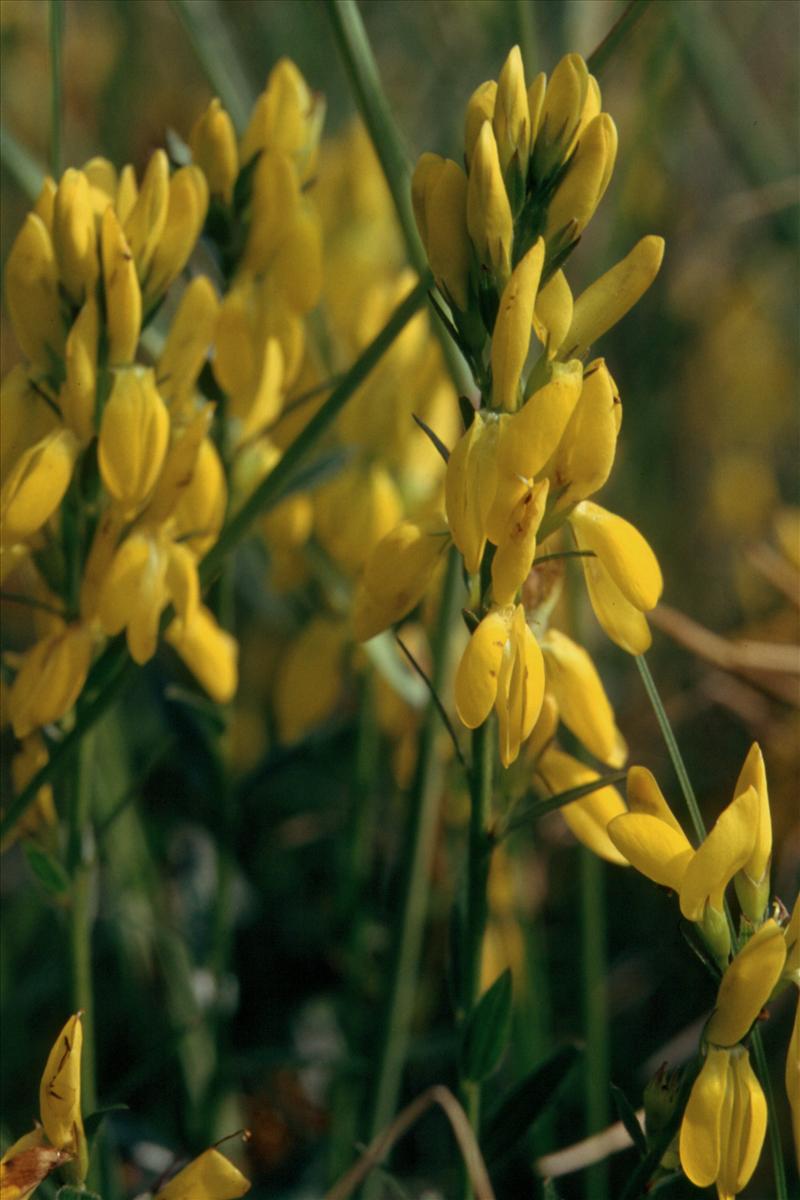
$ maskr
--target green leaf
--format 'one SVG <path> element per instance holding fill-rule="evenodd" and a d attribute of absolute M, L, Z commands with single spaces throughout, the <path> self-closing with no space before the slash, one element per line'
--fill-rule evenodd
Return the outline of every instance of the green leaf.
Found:
<path fill-rule="evenodd" d="M 644 1156 L 647 1152 L 647 1144 L 645 1136 L 634 1109 L 624 1092 L 612 1082 L 610 1088 L 618 1116 L 623 1124 L 640 1156 Z"/>
<path fill-rule="evenodd" d="M 512 1008 L 512 976 L 510 968 L 503 973 L 480 999 L 468 1019 L 464 1030 L 461 1052 L 462 1073 L 465 1079 L 479 1083 L 491 1074 L 497 1066 L 509 1040 Z"/>
<path fill-rule="evenodd" d="M 582 1054 L 581 1049 L 575 1044 L 568 1044 L 558 1048 L 504 1095 L 487 1117 L 481 1135 L 481 1147 L 487 1164 L 492 1165 L 508 1153 L 526 1134 L 535 1121 L 554 1101 L 560 1087 Z"/>
<path fill-rule="evenodd" d="M 51 855 L 29 840 L 23 845 L 24 853 L 31 871 L 42 886 L 48 893 L 55 896 L 62 895 L 69 890 L 70 882 L 68 875 L 59 862 Z"/>
<path fill-rule="evenodd" d="M 98 1109 L 84 1118 L 84 1129 L 87 1139 L 91 1139 L 95 1135 L 106 1115 L 120 1111 L 129 1111 L 129 1105 L 122 1103 L 118 1103 Z"/>

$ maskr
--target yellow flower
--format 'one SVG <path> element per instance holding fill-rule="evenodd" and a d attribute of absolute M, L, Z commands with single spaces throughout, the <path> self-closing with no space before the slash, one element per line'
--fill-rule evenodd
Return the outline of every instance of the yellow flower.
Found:
<path fill-rule="evenodd" d="M 549 360 L 555 356 L 565 337 L 572 322 L 574 303 L 572 293 L 563 270 L 557 270 L 551 277 L 545 286 L 540 290 L 536 300 L 533 318 L 533 327 L 538 339 L 546 349 Z"/>
<path fill-rule="evenodd" d="M 145 303 L 149 306 L 169 287 L 186 265 L 202 230 L 208 207 L 208 187 L 204 174 L 198 167 L 191 165 L 179 169 L 169 181 L 167 212 L 163 230 L 154 251 L 150 265 L 142 281 L 142 292 Z"/>
<path fill-rule="evenodd" d="M 74 432 L 85 447 L 95 434 L 95 414 L 98 354 L 100 335 L 100 312 L 96 296 L 93 292 L 87 299 L 73 325 L 67 338 L 65 353 L 66 381 L 59 395 L 59 402 L 64 421 Z"/>
<path fill-rule="evenodd" d="M 279 665 L 275 690 L 275 712 L 280 740 L 284 743 L 294 742 L 334 713 L 340 700 L 343 680 L 343 656 L 346 643 L 346 625 L 326 617 L 316 617 L 310 621 L 289 646 Z"/>
<path fill-rule="evenodd" d="M 541 650 L 526 622 L 522 605 L 491 611 L 480 623 L 470 639 L 460 661 L 455 680 L 455 701 L 459 718 L 466 727 L 472 729 L 482 725 L 494 706 L 498 717 L 500 759 L 506 767 L 516 760 L 521 745 L 531 733 L 541 711 L 544 693 L 544 665 Z"/>
<path fill-rule="evenodd" d="M 579 398 L 547 469 L 554 487 L 560 490 L 558 507 L 562 510 L 591 495 L 602 487 L 610 475 L 616 452 L 617 437 L 622 417 L 622 407 L 616 386 L 602 359 L 597 359 L 586 369 Z"/>
<path fill-rule="evenodd" d="M 544 513 L 549 487 L 548 481 L 544 480 L 524 490 L 520 499 L 511 511 L 504 530 L 497 543 L 497 548 L 491 564 L 493 600 L 499 606 L 511 605 L 531 570 L 536 550 L 536 536 Z"/>
<path fill-rule="evenodd" d="M 687 867 L 694 854 L 692 847 L 666 801 L 653 775 L 643 767 L 630 767 L 627 778 L 627 795 L 629 812 L 616 816 L 608 826 L 609 838 L 628 862 L 644 875 L 660 885 L 679 893 Z"/>
<path fill-rule="evenodd" d="M 353 615 L 353 625 L 356 641 L 366 641 L 405 616 L 419 603 L 450 543 L 447 527 L 442 519 L 435 517 L 423 522 L 403 521 L 379 542 L 367 560 L 356 590 Z"/>
<path fill-rule="evenodd" d="M 591 344 L 616 324 L 633 306 L 653 282 L 662 262 L 664 250 L 664 239 L 649 234 L 640 240 L 627 256 L 593 283 L 575 300 L 571 324 L 563 340 L 560 358 L 583 357 Z"/>
<path fill-rule="evenodd" d="M 752 785 L 758 794 L 759 810 L 757 821 L 757 834 L 750 857 L 734 878 L 734 882 L 741 909 L 753 923 L 760 923 L 769 900 L 770 884 L 769 871 L 772 849 L 772 830 L 765 765 L 760 747 L 754 742 L 747 756 L 734 789 L 734 795 L 740 794 Z"/>
<path fill-rule="evenodd" d="M 204 605 L 200 605 L 185 618 L 176 617 L 167 628 L 165 637 L 214 701 L 220 704 L 229 703 L 234 697 L 238 683 L 238 645 L 234 637 L 220 627 L 211 612 Z"/>
<path fill-rule="evenodd" d="M 213 340 L 219 305 L 214 287 L 206 276 L 196 276 L 186 288 L 170 324 L 168 333 L 156 367 L 156 379 L 159 392 L 173 412 L 189 407 L 197 380 L 205 362 Z"/>
<path fill-rule="evenodd" d="M 313 173 L 325 109 L 324 99 L 318 94 L 312 93 L 295 64 L 287 58 L 281 58 L 270 73 L 265 90 L 258 97 L 240 147 L 240 160 L 244 165 L 259 151 L 276 150 L 292 158 L 302 181 Z"/>
<path fill-rule="evenodd" d="M 154 1200 L 235 1200 L 248 1192 L 251 1184 L 231 1162 L 217 1150 L 212 1148 L 207 1150 L 184 1168 L 156 1193 Z"/>
<path fill-rule="evenodd" d="M 601 857 L 617 865 L 626 866 L 627 860 L 617 849 L 607 832 L 609 825 L 625 811 L 624 801 L 615 787 L 607 784 L 561 807 L 560 811 L 573 834 L 579 841 Z M 543 753 L 537 765 L 536 772 L 550 792 L 556 795 L 600 779 L 598 772 L 557 748 L 551 745 Z"/>
<path fill-rule="evenodd" d="M 469 170 L 474 151 L 483 123 L 493 121 L 498 85 L 497 81 L 489 80 L 479 85 L 472 94 L 468 102 L 465 115 L 465 130 L 464 134 L 465 160 Z"/>
<path fill-rule="evenodd" d="M 140 333 L 142 313 L 142 299 L 140 286 L 131 251 L 113 207 L 109 205 L 103 213 L 101 227 L 101 255 L 105 301 L 106 331 L 108 339 L 108 363 L 111 367 L 133 362 Z"/>
<path fill-rule="evenodd" d="M 545 658 L 547 685 L 557 704 L 560 716 L 566 726 L 598 760 L 614 767 L 621 767 L 627 756 L 627 747 L 616 725 L 614 714 L 597 671 L 587 651 L 557 629 L 550 629 L 541 644 Z"/>
<path fill-rule="evenodd" d="M 82 171 L 68 169 L 61 178 L 54 199 L 52 235 L 62 283 L 74 304 L 82 304 L 92 292 L 99 275 L 99 260 L 94 211 L 91 203 L 89 181 Z"/>
<path fill-rule="evenodd" d="M 711 1046 L 701 1071 L 692 1089 L 680 1129 L 679 1146 L 681 1165 L 688 1178 L 698 1187 L 716 1186 L 719 1200 L 730 1200 L 745 1188 L 757 1165 L 766 1132 L 767 1110 L 765 1097 L 750 1064 L 748 1052 L 742 1045 L 728 1050 Z"/>
<path fill-rule="evenodd" d="M 452 161 L 427 154 L 420 159 L 412 181 L 412 194 L 418 225 L 434 276 L 446 297 L 464 311 L 468 306 L 468 285 L 471 250 L 467 228 L 467 178 L 462 168 Z"/>
<path fill-rule="evenodd" d="M 502 286 L 510 274 L 513 233 L 513 220 L 509 201 L 500 167 L 497 145 L 491 124 L 486 120 L 480 129 L 469 171 L 467 198 L 467 227 L 480 263 L 492 271 Z"/>
<path fill-rule="evenodd" d="M 214 98 L 206 111 L 197 118 L 188 137 L 194 163 L 202 169 L 206 177 L 211 195 L 221 197 L 226 204 L 231 204 L 234 184 L 238 173 L 238 153 L 234 128 L 230 116 L 222 107 L 218 98 Z"/>
<path fill-rule="evenodd" d="M 166 223 L 170 183 L 167 154 L 159 148 L 151 155 L 136 199 L 129 213 L 122 219 L 123 231 L 133 257 L 138 278 L 141 284 L 149 271 L 157 247 L 163 235 Z"/>
<path fill-rule="evenodd" d="M 40 1117 L 49 1142 L 56 1150 L 67 1150 L 78 1157 L 80 1170 L 79 1179 L 84 1177 L 87 1164 L 85 1139 L 81 1111 L 81 1058 L 83 1034 L 80 1013 L 71 1016 L 61 1031 L 49 1055 L 40 1083 Z"/>
<path fill-rule="evenodd" d="M 5 293 L 8 311 L 18 343 L 27 359 L 34 365 L 50 369 L 54 359 L 62 357 L 65 341 L 65 330 L 62 318 L 58 287 L 59 282 L 58 267 L 50 234 L 41 218 L 34 213 L 29 213 L 11 248 L 5 268 Z"/>
<path fill-rule="evenodd" d="M 487 523 L 497 487 L 497 442 L 501 426 L 496 414 L 477 411 L 469 429 L 464 433 L 449 457 L 445 480 L 445 497 L 447 517 L 454 541 L 464 558 L 467 571 L 473 574 L 479 570 L 487 537 Z"/>
<path fill-rule="evenodd" d="M 785 1087 L 790 1106 L 793 1137 L 797 1166 L 800 1171 L 800 994 L 796 1007 L 792 1033 L 788 1049 L 785 1070 Z"/>
<path fill-rule="evenodd" d="M 491 352 L 492 376 L 492 397 L 494 406 L 513 412 L 518 408 L 520 377 L 528 354 L 535 301 L 544 262 L 544 243 L 541 237 L 524 256 L 514 270 L 503 291 L 492 337 Z"/>
<path fill-rule="evenodd" d="M 536 121 L 537 133 L 534 150 L 534 172 L 538 178 L 546 178 L 566 156 L 578 132 L 589 92 L 590 77 L 583 57 L 572 52 L 560 60 L 546 85 L 541 105 L 541 109 Z"/>
<path fill-rule="evenodd" d="M 98 443 L 98 462 L 104 486 L 129 516 L 133 515 L 144 503 L 152 491 L 162 468 L 169 440 L 169 414 L 156 388 L 154 372 L 151 368 L 134 367 L 116 372 L 111 394 L 103 412 Z"/>
<path fill-rule="evenodd" d="M 544 237 L 549 241 L 555 239 L 571 241 L 583 232 L 605 193 L 612 174 L 617 152 L 617 131 L 609 114 L 603 113 L 594 117 L 583 131 L 564 178 L 556 190 L 548 207 Z"/>
<path fill-rule="evenodd" d="M 768 919 L 737 954 L 725 971 L 719 987 L 715 1009 L 706 1027 L 704 1037 L 714 1046 L 731 1047 L 745 1037 L 769 998 L 782 973 L 786 957 L 786 945 L 782 930 L 773 919 Z"/>
<path fill-rule="evenodd" d="M 504 477 L 515 476 L 525 479 L 533 479 L 542 471 L 558 445 L 568 424 L 580 396 L 582 387 L 582 368 L 578 360 L 565 364 L 556 364 L 552 379 L 536 391 L 526 400 L 521 409 L 502 424 L 497 455 L 499 470 Z"/>
<path fill-rule="evenodd" d="M 322 546 L 346 571 L 354 573 L 360 569 L 374 548 L 401 520 L 403 507 L 401 497 L 396 484 L 387 469 L 378 462 L 356 464 L 342 471 L 330 482 L 319 489 L 315 497 L 315 528 Z"/>
<path fill-rule="evenodd" d="M 16 737 L 23 738 L 42 726 L 58 720 L 71 709 L 81 692 L 91 661 L 93 645 L 92 635 L 85 625 L 79 623 L 67 627 L 40 640 L 24 655 L 8 696 L 8 712 Z"/>
<path fill-rule="evenodd" d="M 530 117 L 522 56 L 519 46 L 515 45 L 509 53 L 498 78 L 495 100 L 491 117 L 498 150 L 501 169 L 505 173 L 515 156 L 517 168 L 523 177 L 527 170 L 531 142 Z"/>
<path fill-rule="evenodd" d="M 683 915 L 691 921 L 703 921 L 706 909 L 711 908 L 721 915 L 724 905 L 724 893 L 729 882 L 750 858 L 757 834 L 760 809 L 759 798 L 755 788 L 750 786 L 727 806 L 689 863 L 680 888 L 680 904 Z"/>
<path fill-rule="evenodd" d="M 44 525 L 58 508 L 69 486 L 79 447 L 73 432 L 62 428 L 49 433 L 22 454 L 0 490 L 0 535 L 3 545 L 12 545 L 29 537 Z"/>

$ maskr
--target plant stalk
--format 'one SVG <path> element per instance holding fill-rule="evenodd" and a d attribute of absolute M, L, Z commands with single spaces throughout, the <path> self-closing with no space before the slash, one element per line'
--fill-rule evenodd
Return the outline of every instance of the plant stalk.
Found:
<path fill-rule="evenodd" d="M 586 1041 L 585 1086 L 587 1134 L 597 1133 L 609 1123 L 609 1039 L 606 982 L 607 971 L 604 863 L 593 852 L 580 847 L 581 908 L 584 1026 Z M 588 1200 L 603 1200 L 608 1194 L 608 1166 L 605 1160 L 594 1164 L 585 1172 L 584 1189 Z"/>
<path fill-rule="evenodd" d="M 64 7 L 63 0 L 49 0 L 49 34 L 51 89 L 50 154 L 50 167 L 54 178 L 57 182 L 61 174 L 62 140 L 63 87 L 62 80 L 62 56 L 64 21 Z"/>

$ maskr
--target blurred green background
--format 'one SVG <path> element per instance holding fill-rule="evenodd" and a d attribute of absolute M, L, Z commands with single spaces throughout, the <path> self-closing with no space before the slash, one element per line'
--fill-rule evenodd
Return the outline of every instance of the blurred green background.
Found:
<path fill-rule="evenodd" d="M 570 268 L 576 290 L 615 262 L 646 232 L 666 237 L 666 262 L 652 290 L 602 345 L 626 407 L 617 465 L 602 502 L 636 522 L 659 554 L 667 583 L 650 659 L 708 821 L 727 803 L 749 743 L 758 738 L 766 757 L 775 830 L 774 889 L 790 907 L 800 875 L 798 672 L 798 416 L 798 5 L 767 0 L 654 0 L 599 75 L 604 103 L 619 128 L 620 148 L 612 185 Z M 353 986 L 347 959 L 347 823 L 358 743 L 355 697 L 301 742 L 286 749 L 262 732 L 263 747 L 230 784 L 198 731 L 205 717 L 163 689 L 171 665 L 155 661 L 96 736 L 95 748 L 106 815 L 135 795 L 107 830 L 96 936 L 100 1096 L 130 1106 L 107 1124 L 134 1191 L 171 1161 L 246 1123 L 254 1132 L 248 1159 L 256 1195 L 291 1198 L 318 1194 L 333 1156 L 341 1157 L 330 1083 L 368 1077 L 377 1033 L 375 1008 L 385 974 L 387 922 L 396 893 L 403 798 L 382 775 L 376 793 L 382 821 L 369 880 L 369 972 Z M 465 102 L 478 82 L 496 75 L 512 42 L 520 41 L 529 77 L 571 49 L 589 55 L 623 10 L 614 0 L 366 0 L 360 7 L 410 160 L 427 148 L 459 158 Z M 213 93 L 176 8 L 165 0 L 66 0 L 62 164 L 77 165 L 96 153 L 141 167 L 171 129 L 184 136 Z M 707 979 L 681 939 L 673 904 L 633 873 L 604 869 L 609 1074 L 638 1107 L 643 1085 L 661 1061 L 690 1053 L 710 997 Z M 514 899 L 503 909 L 525 984 L 517 1007 L 516 1050 L 502 1068 L 506 1082 L 523 1073 L 551 1041 L 586 1036 L 578 947 L 586 929 L 579 899 L 583 855 L 555 816 L 508 848 Z M 32 882 L 21 856 L 3 860 L 4 948 L 0 970 L 3 1135 L 28 1128 L 45 1054 L 69 1007 L 63 913 Z M 297 0 L 200 2 L 193 5 L 246 112 L 278 57 L 288 54 L 327 101 L 326 140 L 342 132 L 355 110 L 322 4 Z M 47 163 L 49 118 L 48 7 L 42 0 L 3 0 L 0 10 L 2 125 L 37 163 Z M 442 836 L 406 1096 L 453 1077 L 445 971 L 448 911 L 460 837 L 455 813 Z M 633 662 L 601 637 L 587 614 L 586 632 L 635 761 L 653 769 L 677 809 L 679 792 Z M 570 1144 L 587 1133 L 581 1073 L 576 1070 L 524 1156 L 508 1166 L 499 1195 L 537 1195 L 527 1164 L 532 1154 Z M 450 1183 L 455 1155 L 442 1117 L 432 1116 L 403 1144 L 394 1160 L 411 1196 Z M 4 155 L 2 260 L 30 202 Z M 780 1098 L 791 1011 L 786 996 L 763 1031 Z M 630 1168 L 630 1157 L 616 1156 L 608 1184 L 568 1175 L 558 1185 L 563 1197 L 613 1195 Z M 261 704 L 268 677 L 255 641 L 242 686 Z M 244 626 L 269 639 L 269 596 L 255 620 L 245 584 L 239 599 Z M 767 1200 L 771 1191 L 767 1154 L 746 1195 Z M 3 370 L 17 360 L 12 335 L 2 323 Z M 221 875 L 229 880 L 225 910 L 216 903 Z"/>

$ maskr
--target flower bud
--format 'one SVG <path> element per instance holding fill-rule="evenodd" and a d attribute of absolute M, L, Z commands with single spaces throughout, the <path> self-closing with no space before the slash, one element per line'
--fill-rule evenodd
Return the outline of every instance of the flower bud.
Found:
<path fill-rule="evenodd" d="M 51 369 L 53 359 L 62 357 L 65 338 L 58 289 L 58 268 L 51 238 L 41 218 L 34 213 L 29 213 L 11 248 L 5 268 L 5 293 L 9 314 L 17 340 L 26 358 L 34 365 Z"/>
<path fill-rule="evenodd" d="M 669 1071 L 666 1063 L 663 1063 L 645 1087 L 643 1096 L 645 1117 L 645 1133 L 649 1147 L 656 1139 L 658 1135 L 670 1122 L 675 1114 L 679 1097 L 681 1078 L 679 1070 Z M 673 1148 L 672 1155 L 675 1161 L 666 1161 L 662 1158 L 660 1166 L 675 1170 L 679 1164 Z"/>
<path fill-rule="evenodd" d="M 444 161 L 427 189 L 425 226 L 427 233 L 427 251 L 433 275 L 445 294 L 464 312 L 468 306 L 468 283 L 471 252 L 466 220 L 468 183 L 463 170 L 449 159 Z"/>
<path fill-rule="evenodd" d="M 520 172 L 525 176 L 530 150 L 530 117 L 522 57 L 519 46 L 515 45 L 510 51 L 499 77 L 492 120 L 501 168 L 504 174 L 515 155 Z"/>
<path fill-rule="evenodd" d="M 189 404 L 199 375 L 207 359 L 209 349 L 213 341 L 219 306 L 215 289 L 206 276 L 196 276 L 186 287 L 172 321 L 156 367 L 156 376 L 159 392 L 173 412 Z"/>
<path fill-rule="evenodd" d="M 540 238 L 521 260 L 514 270 L 503 291 L 491 342 L 492 386 L 493 405 L 514 412 L 518 406 L 520 395 L 520 377 L 528 355 L 534 306 L 544 261 L 545 242 Z"/>
<path fill-rule="evenodd" d="M 39 641 L 24 656 L 9 693 L 8 705 L 9 715 L 16 737 L 23 738 L 37 729 L 61 718 L 72 708 L 83 687 L 91 660 L 93 644 L 91 634 L 84 624 L 74 624 Z"/>
<path fill-rule="evenodd" d="M 92 292 L 81 310 L 67 338 L 65 355 L 66 363 L 66 381 L 59 398 L 63 418 L 84 446 L 94 437 L 96 397 L 98 352 L 100 332 L 100 314 L 96 296 Z"/>
<path fill-rule="evenodd" d="M 742 911 L 755 924 L 759 924 L 769 901 L 770 885 L 769 870 L 772 852 L 772 831 L 766 774 L 763 757 L 758 743 L 753 743 L 738 778 L 733 795 L 738 795 L 751 786 L 755 787 L 759 800 L 758 832 L 752 854 L 743 868 L 735 877 L 734 882 Z"/>
<path fill-rule="evenodd" d="M 213 405 L 207 403 L 190 417 L 179 424 L 171 421 L 170 440 L 162 469 L 146 512 L 146 521 L 156 524 L 165 521 L 172 513 L 184 492 L 191 484 L 201 444 L 208 433 L 213 415 Z"/>
<path fill-rule="evenodd" d="M 585 61 L 580 55 L 572 53 L 563 57 L 557 65 L 547 84 L 542 107 L 534 154 L 534 172 L 539 179 L 546 178 L 564 159 L 574 139 L 584 107 L 588 85 L 589 76 Z"/>
<path fill-rule="evenodd" d="M 24 540 L 40 529 L 58 508 L 69 486 L 79 447 L 72 431 L 60 428 L 47 435 L 24 452 L 10 472 L 0 491 L 0 527 L 3 545 L 10 545 Z"/>
<path fill-rule="evenodd" d="M 533 328 L 538 339 L 547 350 L 548 359 L 554 357 L 562 343 L 571 324 L 573 312 L 573 300 L 572 293 L 563 271 L 559 270 L 554 273 L 537 295 L 533 318 Z"/>
<path fill-rule="evenodd" d="M 547 672 L 547 683 L 558 705 L 561 718 L 567 727 L 598 760 L 613 767 L 621 767 L 627 756 L 627 747 L 616 725 L 613 711 L 596 668 L 586 650 L 556 629 L 550 629 L 542 644 Z"/>
<path fill-rule="evenodd" d="M 546 90 L 547 80 L 544 72 L 540 72 L 528 87 L 527 98 L 529 114 L 530 143 L 531 149 L 534 145 L 539 131 Z"/>
<path fill-rule="evenodd" d="M 463 435 L 450 455 L 445 476 L 445 499 L 448 522 L 456 545 L 464 557 L 466 570 L 472 575 L 479 570 L 487 535 L 487 522 L 497 488 L 497 442 L 501 426 L 495 415 L 477 412 L 469 429 Z"/>
<path fill-rule="evenodd" d="M 321 97 L 312 93 L 295 64 L 287 58 L 282 58 L 271 71 L 266 87 L 257 100 L 241 144 L 240 159 L 244 165 L 259 151 L 276 151 L 291 158 L 302 180 L 306 179 L 314 167 L 325 107 Z"/>
<path fill-rule="evenodd" d="M 170 186 L 169 165 L 166 153 L 159 148 L 150 157 L 136 201 L 124 221 L 123 230 L 132 254 L 139 280 L 143 285 L 166 225 Z"/>
<path fill-rule="evenodd" d="M 93 290 L 99 274 L 97 239 L 94 213 L 91 201 L 89 183 L 83 172 L 69 168 L 63 175 L 55 195 L 53 219 L 53 241 L 62 282 L 71 299 L 80 305 Z"/>
<path fill-rule="evenodd" d="M 425 152 L 419 158 L 412 175 L 411 186 L 411 198 L 415 219 L 420 237 L 427 254 L 428 250 L 427 207 L 427 197 L 444 166 L 445 160 L 442 156 L 429 152 Z"/>
<path fill-rule="evenodd" d="M 44 180 L 38 197 L 33 207 L 32 212 L 40 217 L 52 240 L 53 228 L 55 201 L 57 186 L 52 177 L 46 176 Z"/>
<path fill-rule="evenodd" d="M 640 608 L 629 601 L 598 557 L 584 556 L 581 560 L 591 606 L 599 623 L 611 640 L 632 655 L 641 655 L 650 647 L 652 639 L 647 621 Z"/>
<path fill-rule="evenodd" d="M 548 206 L 545 239 L 550 242 L 565 231 L 567 240 L 572 240 L 583 232 L 604 194 L 610 180 L 617 153 L 617 132 L 613 121 L 608 114 L 601 114 L 593 119 L 581 136 L 564 178 L 559 185 Z"/>
<path fill-rule="evenodd" d="M 144 280 L 143 291 L 145 301 L 149 306 L 160 297 L 185 267 L 203 228 L 208 206 L 208 186 L 203 172 L 197 166 L 186 166 L 177 171 L 169 182 L 168 202 L 166 219 L 161 236 L 155 248 L 149 269 Z"/>
<path fill-rule="evenodd" d="M 205 174 L 211 196 L 219 196 L 228 206 L 232 200 L 234 184 L 238 173 L 238 153 L 234 128 L 230 116 L 222 107 L 218 98 L 214 98 L 206 111 L 197 118 L 190 133 L 189 140 L 193 161 Z"/>
<path fill-rule="evenodd" d="M 48 1058 L 40 1083 L 40 1114 L 44 1130 L 51 1144 L 57 1149 L 68 1149 L 81 1158 L 79 1178 L 84 1178 L 87 1164 L 84 1132 L 81 1111 L 81 1073 L 82 1035 L 81 1014 L 77 1013 L 69 1019 L 56 1040 Z"/>
<path fill-rule="evenodd" d="M 108 492 L 132 515 L 143 505 L 155 485 L 163 464 L 168 444 L 170 423 L 168 411 L 156 388 L 153 369 L 134 367 L 116 372 L 112 391 L 104 410 L 99 434 L 98 461 L 102 480 Z"/>
<path fill-rule="evenodd" d="M 227 505 L 227 487 L 224 469 L 218 452 L 211 439 L 205 438 L 200 445 L 190 481 L 183 489 L 171 513 L 174 536 L 183 539 L 198 559 L 209 550 L 216 540 L 224 522 Z"/>
<path fill-rule="evenodd" d="M 510 274 L 513 233 L 513 222 L 510 204 L 501 172 L 496 141 L 490 123 L 486 120 L 480 129 L 469 174 L 467 200 L 467 228 L 481 264 L 492 271 L 502 284 Z"/>
<path fill-rule="evenodd" d="M 141 328 L 142 298 L 132 254 L 114 209 L 110 206 L 104 211 L 101 227 L 101 251 L 105 296 L 106 328 L 108 339 L 108 365 L 112 367 L 133 362 Z"/>
<path fill-rule="evenodd" d="M 474 151 L 483 124 L 487 121 L 491 123 L 493 121 L 498 85 L 496 81 L 490 80 L 478 86 L 472 94 L 467 105 L 465 119 L 465 160 L 470 171 Z"/>
<path fill-rule="evenodd" d="M 601 358 L 590 365 L 584 376 L 581 393 L 548 468 L 554 488 L 563 489 L 558 507 L 562 509 L 592 494 L 604 484 L 610 475 L 616 451 L 618 424 L 617 411 L 621 406 L 615 383 Z"/>
<path fill-rule="evenodd" d="M 59 429 L 60 425 L 56 414 L 40 393 L 33 387 L 27 371 L 22 364 L 17 364 L 0 381 L 0 483 L 4 482 L 25 451 L 48 434 Z"/>
<path fill-rule="evenodd" d="M 275 255 L 272 265 L 272 275 L 276 288 L 291 309 L 298 314 L 310 312 L 318 302 L 322 291 L 323 281 L 322 254 L 322 233 L 318 214 L 309 204 L 301 203 Z"/>
<path fill-rule="evenodd" d="M 782 930 L 773 919 L 768 919 L 734 958 L 725 971 L 719 987 L 715 1009 L 705 1029 L 706 1040 L 716 1046 L 731 1047 L 743 1039 L 755 1022 L 781 976 L 786 956 L 786 947 Z"/>
<path fill-rule="evenodd" d="M 641 611 L 649 611 L 658 603 L 663 587 L 663 578 L 655 555 L 645 539 L 634 526 L 619 516 L 611 513 L 591 501 L 582 501 L 570 516 L 570 522 L 579 547 L 593 552 L 607 570 L 611 578 L 628 601 Z"/>

